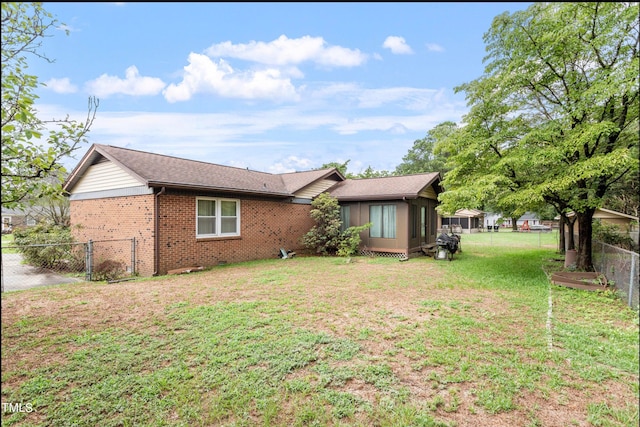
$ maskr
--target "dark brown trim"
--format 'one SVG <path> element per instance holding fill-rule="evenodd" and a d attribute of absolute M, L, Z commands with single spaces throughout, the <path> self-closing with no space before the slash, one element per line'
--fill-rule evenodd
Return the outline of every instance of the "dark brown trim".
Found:
<path fill-rule="evenodd" d="M 159 187 L 177 190 L 199 191 L 216 192 L 232 194 L 255 195 L 260 195 L 268 197 L 287 198 L 293 197 L 293 194 L 279 192 L 259 191 L 255 191 L 224 187 L 201 186 L 188 184 L 162 182 L 158 181 L 148 181 L 147 184 L 150 187 L 159 188 Z"/>

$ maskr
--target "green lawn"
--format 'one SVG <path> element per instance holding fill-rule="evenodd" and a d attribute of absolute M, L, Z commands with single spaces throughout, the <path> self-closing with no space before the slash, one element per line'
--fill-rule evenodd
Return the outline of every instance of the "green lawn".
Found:
<path fill-rule="evenodd" d="M 235 264 L 187 275 L 142 279 L 117 284 L 85 283 L 7 293 L 2 295 L 2 402 L 27 405 L 32 411 L 3 412 L 2 425 L 43 426 L 55 425 L 102 426 L 339 426 L 638 426 L 638 315 L 610 292 L 593 293 L 550 286 L 546 273 L 563 266 L 556 252 L 553 233 L 501 233 L 462 236 L 462 251 L 450 262 L 421 256 L 402 262 L 393 259 L 357 257 L 350 264 L 339 258 L 296 257 Z M 493 244 L 504 234 L 511 244 Z"/>
<path fill-rule="evenodd" d="M 13 234 L 2 234 L 1 247 L 2 247 L 1 251 L 3 254 L 6 253 L 18 253 L 18 250 L 14 248 L 7 248 L 7 246 L 11 246 L 14 245 L 14 238 Z"/>
<path fill-rule="evenodd" d="M 2 234 L 1 241 L 1 245 L 4 246 L 8 246 L 13 244 L 14 242 L 13 234 Z"/>
<path fill-rule="evenodd" d="M 503 246 L 501 247 L 513 246 L 525 248 L 545 248 L 556 249 L 558 246 L 559 235 L 558 230 L 553 230 L 549 232 L 514 232 L 509 229 L 502 229 L 498 232 L 488 232 L 484 231 L 480 233 L 466 234 L 462 234 L 462 242 L 486 246 Z"/>

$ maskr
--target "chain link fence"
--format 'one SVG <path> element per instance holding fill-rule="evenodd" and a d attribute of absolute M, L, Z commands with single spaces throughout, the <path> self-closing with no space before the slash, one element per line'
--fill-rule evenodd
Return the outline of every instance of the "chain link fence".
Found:
<path fill-rule="evenodd" d="M 18 290 L 40 285 L 70 283 L 83 280 L 92 281 L 116 281 L 136 275 L 136 239 L 126 239 L 95 241 L 89 241 L 85 243 L 70 243 L 19 245 L 3 245 L 1 262 L 2 274 L 2 293 L 6 290 Z"/>
<path fill-rule="evenodd" d="M 87 280 L 105 280 L 112 281 L 128 277 L 135 275 L 136 257 L 136 241 L 134 237 L 131 239 L 124 239 L 93 241 L 89 241 L 86 248 Z"/>
<path fill-rule="evenodd" d="M 632 308 L 637 310 L 639 307 L 639 254 L 597 241 L 592 241 L 592 258 L 595 269 L 605 275 L 609 283 L 613 282 L 613 284 L 627 304 Z"/>

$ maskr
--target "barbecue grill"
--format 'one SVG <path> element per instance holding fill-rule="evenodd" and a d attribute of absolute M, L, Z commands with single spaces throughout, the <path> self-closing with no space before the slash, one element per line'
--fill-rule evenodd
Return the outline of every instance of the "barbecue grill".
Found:
<path fill-rule="evenodd" d="M 453 255 L 458 251 L 460 242 L 460 236 L 453 234 L 449 235 L 444 232 L 440 234 L 436 240 L 436 244 L 437 248 L 436 253 L 436 259 L 449 259 L 450 262 L 453 258 Z"/>

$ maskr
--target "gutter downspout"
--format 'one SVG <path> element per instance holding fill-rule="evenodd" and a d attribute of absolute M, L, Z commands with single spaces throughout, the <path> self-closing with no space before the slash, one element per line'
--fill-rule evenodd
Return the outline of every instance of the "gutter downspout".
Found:
<path fill-rule="evenodd" d="M 159 273 L 159 252 L 160 246 L 159 237 L 160 219 L 159 210 L 160 206 L 158 197 L 166 193 L 166 187 L 163 186 L 159 192 L 155 196 L 155 204 L 154 208 L 155 212 L 154 219 L 154 269 L 153 276 L 157 276 Z"/>
<path fill-rule="evenodd" d="M 407 242 L 404 255 L 408 259 L 410 251 L 411 241 L 411 236 L 410 234 L 411 226 L 410 222 L 411 218 L 411 207 L 410 203 L 406 198 L 406 196 L 402 196 L 402 201 L 407 204 L 407 223 L 406 236 Z M 396 241 L 396 248 L 398 247 L 398 243 Z"/>

